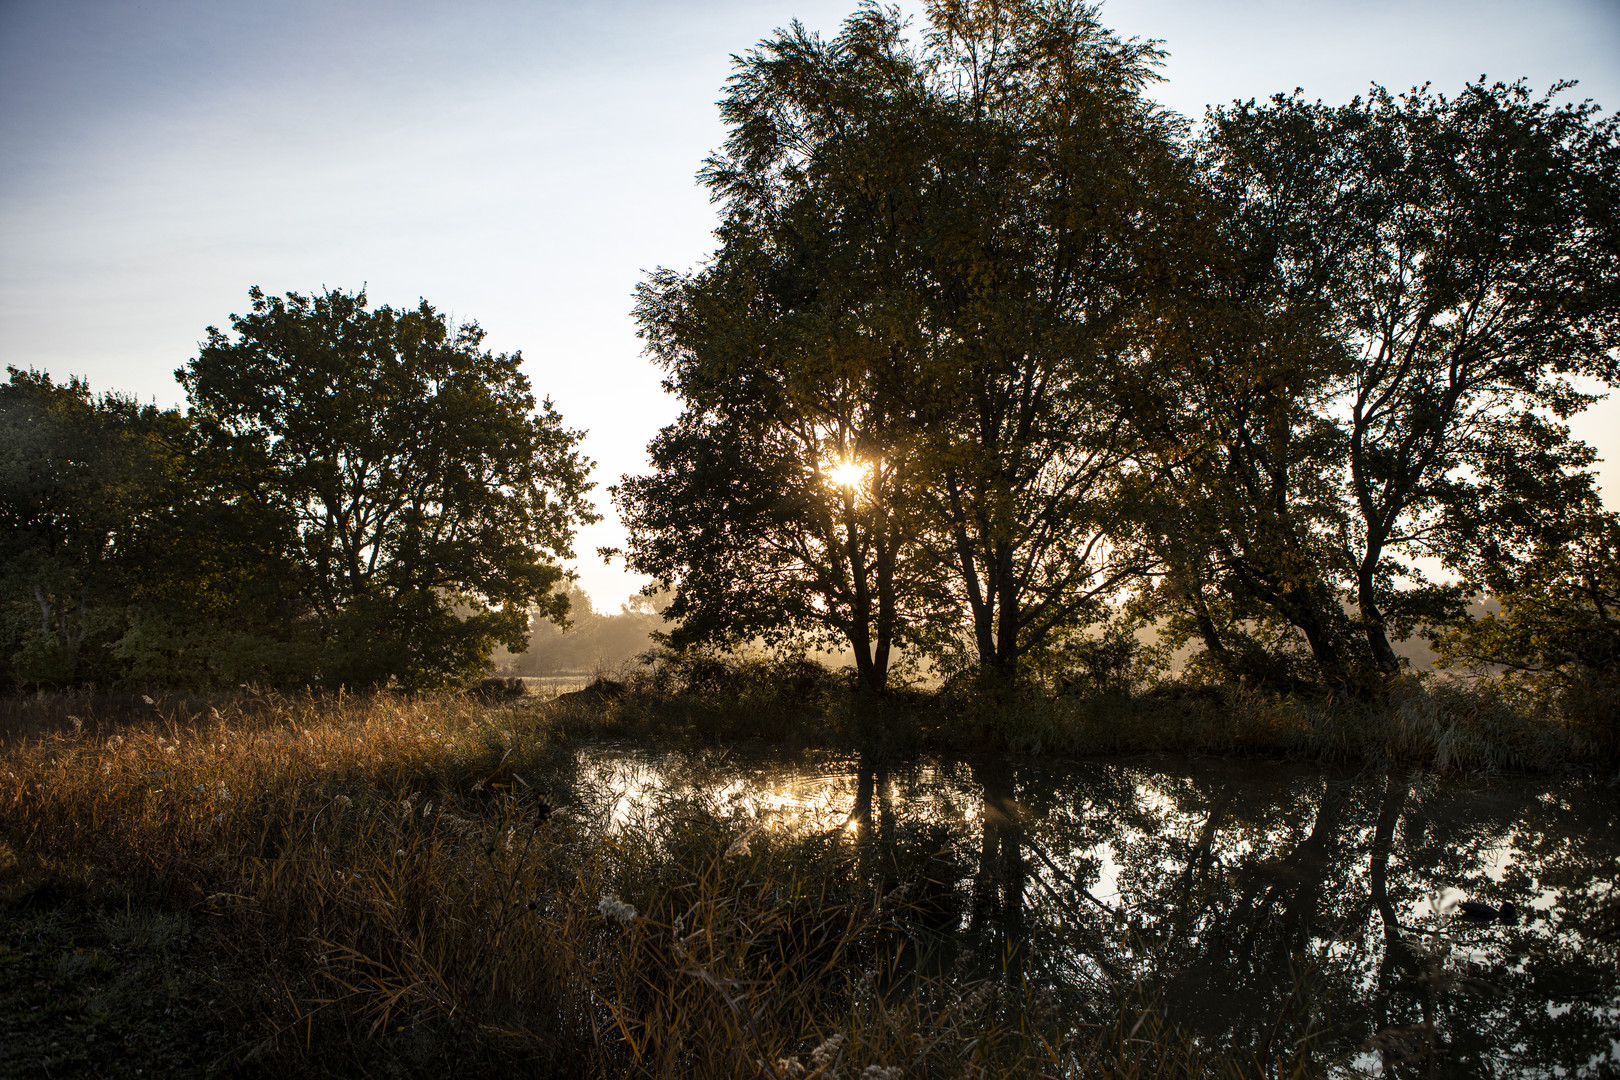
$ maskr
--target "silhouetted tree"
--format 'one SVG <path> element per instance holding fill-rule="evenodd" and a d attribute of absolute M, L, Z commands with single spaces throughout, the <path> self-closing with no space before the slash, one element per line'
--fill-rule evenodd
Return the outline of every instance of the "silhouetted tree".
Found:
<path fill-rule="evenodd" d="M 571 556 L 573 526 L 596 518 L 587 499 L 589 463 L 576 450 L 582 434 L 565 428 L 549 400 L 537 408 L 518 356 L 480 350 L 484 332 L 472 323 L 455 329 L 425 301 L 413 310 L 368 309 L 364 292 L 273 298 L 254 288 L 251 313 L 232 317 L 233 336 L 212 327 L 195 360 L 178 372 L 199 423 L 215 424 L 240 456 L 261 459 L 272 480 L 264 494 L 294 521 L 297 574 L 324 643 L 323 678 L 331 684 L 425 686 L 462 681 L 486 668 L 493 643 L 523 649 L 531 606 L 562 617 L 567 599 L 552 589 L 564 576 L 554 560 Z"/>
<path fill-rule="evenodd" d="M 1137 568 L 1108 543 L 1114 468 L 1123 457 L 1120 417 L 1099 385 L 1126 349 L 1125 316 L 1140 301 L 1158 194 L 1179 175 L 1171 125 L 1139 96 L 1156 52 L 1112 37 L 1080 4 L 933 4 L 922 48 L 911 47 L 894 12 L 865 6 L 827 43 L 795 24 L 741 60 L 721 108 L 732 135 L 701 176 L 726 209 L 719 250 L 706 270 L 688 277 L 660 271 L 643 289 L 637 317 L 689 410 L 652 445 L 656 474 L 622 483 L 620 501 L 632 528 L 631 564 L 678 588 L 670 613 L 704 636 L 822 631 L 849 639 L 866 685 L 882 687 L 889 648 L 902 634 L 946 644 L 964 637 L 980 665 L 1011 675 L 1021 655 L 1095 615 L 1098 600 Z M 860 489 L 825 482 L 829 467 L 854 458 L 871 468 Z"/>
<path fill-rule="evenodd" d="M 1282 618 L 1306 640 L 1320 677 L 1331 686 L 1366 688 L 1401 668 L 1389 639 L 1461 617 L 1464 589 L 1427 582 L 1413 559 L 1464 551 L 1458 522 L 1480 543 L 1493 527 L 1467 508 L 1490 501 L 1491 463 L 1520 451 L 1563 459 L 1532 497 L 1553 511 L 1566 503 L 1569 469 L 1582 467 L 1580 450 L 1545 413 L 1566 417 L 1590 401 L 1568 383 L 1576 373 L 1615 382 L 1620 334 L 1620 157 L 1615 124 L 1588 105 L 1558 107 L 1524 89 L 1481 81 L 1451 100 L 1422 89 L 1328 106 L 1287 96 L 1211 111 L 1200 148 L 1208 192 L 1226 216 L 1214 246 L 1190 245 L 1182 290 L 1167 292 L 1158 307 L 1156 383 L 1140 383 L 1133 416 L 1165 506 L 1157 541 L 1172 570 L 1173 589 L 1212 652 L 1230 669 L 1239 650 L 1222 641 L 1214 608 L 1228 608 L 1227 635 L 1262 612 Z"/>
<path fill-rule="evenodd" d="M 184 454 L 178 445 L 185 421 L 177 412 L 143 405 L 117 394 L 95 395 L 81 379 L 55 384 L 48 374 L 11 368 L 0 393 L 0 615 L 3 619 L 3 672 L 7 681 L 61 687 L 89 678 L 112 679 L 110 650 L 123 634 L 140 564 L 134 556 L 143 520 L 170 501 Z"/>
<path fill-rule="evenodd" d="M 1451 100 L 1418 90 L 1395 98 L 1380 90 L 1342 110 L 1354 193 L 1346 210 L 1356 228 L 1346 266 L 1334 282 L 1333 300 L 1359 358 L 1347 389 L 1350 525 L 1341 542 L 1364 635 L 1379 671 L 1389 675 L 1399 668 L 1388 639 L 1437 612 L 1432 591 L 1396 581 L 1416 578 L 1409 557 L 1435 551 L 1447 504 L 1479 498 L 1474 485 L 1457 478 L 1481 467 L 1483 458 L 1518 446 L 1525 416 L 1542 409 L 1564 418 L 1590 401 L 1567 382 L 1575 374 L 1620 381 L 1620 124 L 1588 105 L 1556 107 L 1550 101 L 1565 85 L 1536 100 L 1522 84 L 1486 86 L 1482 80 Z"/>

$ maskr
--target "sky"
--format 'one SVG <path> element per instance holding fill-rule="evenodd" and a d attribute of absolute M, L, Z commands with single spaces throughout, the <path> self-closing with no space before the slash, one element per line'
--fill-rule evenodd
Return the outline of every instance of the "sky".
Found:
<path fill-rule="evenodd" d="M 692 269 L 712 250 L 715 212 L 693 174 L 724 136 L 715 108 L 733 57 L 795 18 L 831 37 L 855 0 L 558 3 L 289 0 L 272 5 L 212 0 L 0 0 L 0 361 L 175 406 L 183 400 L 172 373 L 193 356 L 206 328 L 247 309 L 250 285 L 273 293 L 365 288 L 373 303 L 412 306 L 422 297 L 458 321 L 478 321 L 495 351 L 521 350 L 537 396 L 550 396 L 570 427 L 586 429 L 605 521 L 580 531 L 575 568 L 598 610 L 614 611 L 641 581 L 591 554 L 624 538 L 603 489 L 622 475 L 646 469 L 645 443 L 679 411 L 635 335 L 630 295 L 652 268 Z M 1193 119 L 1208 105 L 1301 88 L 1308 97 L 1341 103 L 1377 82 L 1395 91 L 1427 81 L 1448 94 L 1481 75 L 1545 88 L 1557 79 L 1580 79 L 1575 95 L 1620 109 L 1620 0 L 1390 2 L 1109 0 L 1101 19 L 1124 36 L 1160 39 L 1170 54 L 1151 97 Z M 1609 506 L 1620 502 L 1620 402 L 1607 400 L 1572 424 L 1610 462 L 1599 471 Z"/>

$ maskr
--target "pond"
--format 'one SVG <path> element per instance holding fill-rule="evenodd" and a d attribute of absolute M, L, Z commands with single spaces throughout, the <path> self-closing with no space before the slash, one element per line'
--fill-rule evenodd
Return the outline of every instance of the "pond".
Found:
<path fill-rule="evenodd" d="M 772 830 L 820 831 L 858 848 L 872 875 L 920 884 L 911 963 L 943 971 L 966 955 L 994 959 L 995 977 L 1101 996 L 1128 985 L 1207 1046 L 1246 1046 L 1306 1019 L 1332 1075 L 1504 1077 L 1620 1076 L 1620 788 L 1605 776 L 1462 778 L 1227 760 L 1138 759 L 1076 762 L 929 759 L 899 767 L 864 769 L 848 757 L 657 753 L 596 745 L 565 753 L 563 809 L 606 830 L 630 828 L 671 790 L 693 791 Z"/>

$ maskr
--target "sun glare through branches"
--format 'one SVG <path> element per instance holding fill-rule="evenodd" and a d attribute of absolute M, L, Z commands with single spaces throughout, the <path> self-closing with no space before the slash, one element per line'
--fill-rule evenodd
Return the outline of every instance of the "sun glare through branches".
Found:
<path fill-rule="evenodd" d="M 842 461 L 830 468 L 826 474 L 829 482 L 834 486 L 854 490 L 864 485 L 871 470 L 870 462 Z"/>

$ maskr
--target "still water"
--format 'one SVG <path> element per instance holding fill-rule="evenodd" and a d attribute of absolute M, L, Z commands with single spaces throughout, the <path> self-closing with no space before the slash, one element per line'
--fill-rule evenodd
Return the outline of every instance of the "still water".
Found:
<path fill-rule="evenodd" d="M 917 962 L 945 964 L 958 944 L 998 959 L 999 976 L 1100 994 L 1133 983 L 1152 995 L 1165 1015 L 1209 1044 L 1250 1045 L 1292 1011 L 1307 1010 L 1333 1075 L 1620 1077 L 1620 785 L 1589 774 L 1440 780 L 1420 773 L 1357 771 L 1271 763 L 1150 758 L 1063 763 L 1008 760 L 932 761 L 868 771 L 849 758 L 660 754 L 601 746 L 578 750 L 561 771 L 570 780 L 569 813 L 592 816 L 601 829 L 629 828 L 673 790 L 694 791 L 771 829 L 823 831 L 867 846 L 890 877 L 928 882 Z"/>

